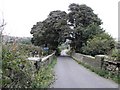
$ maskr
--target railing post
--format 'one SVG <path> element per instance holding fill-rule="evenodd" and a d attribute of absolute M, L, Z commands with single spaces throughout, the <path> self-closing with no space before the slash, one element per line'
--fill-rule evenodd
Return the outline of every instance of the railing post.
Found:
<path fill-rule="evenodd" d="M 101 69 L 103 69 L 104 63 L 104 57 L 101 57 Z"/>

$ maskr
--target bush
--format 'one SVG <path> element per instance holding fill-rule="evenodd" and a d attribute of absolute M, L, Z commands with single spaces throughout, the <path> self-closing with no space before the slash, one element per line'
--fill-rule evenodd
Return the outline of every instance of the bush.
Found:
<path fill-rule="evenodd" d="M 46 67 L 39 68 L 41 69 L 37 72 L 39 73 L 35 73 L 35 77 L 32 83 L 32 88 L 49 88 L 50 84 L 54 81 L 54 75 L 53 68 L 56 63 L 57 59 L 56 61 L 56 57 L 54 57 L 52 63 L 50 64 Z"/>
<path fill-rule="evenodd" d="M 48 67 L 42 67 L 38 72 L 37 74 L 35 67 L 34 69 L 31 64 L 33 64 L 30 61 L 26 60 L 29 50 L 33 50 L 38 48 L 38 47 L 26 45 L 20 44 L 15 47 L 14 45 L 10 44 L 7 45 L 4 45 L 2 51 L 2 71 L 0 68 L 0 73 L 2 73 L 2 76 L 0 76 L 2 78 L 2 82 L 0 82 L 0 85 L 2 85 L 2 88 L 47 88 L 50 83 L 53 79 L 54 75 L 53 76 L 53 71 L 52 69 L 55 64 L 55 62 L 52 62 Z M 54 60 L 55 61 L 55 57 Z"/>
<path fill-rule="evenodd" d="M 30 72 L 31 67 L 29 61 L 28 63 L 26 59 L 23 55 L 23 54 L 20 53 L 20 50 L 14 51 L 13 49 L 12 51 L 12 46 L 9 45 L 9 47 L 6 45 L 3 46 L 2 55 L 2 87 L 5 88 L 23 88 L 30 87 L 31 77 L 32 74 Z M 27 69 L 26 67 L 27 65 Z"/>
<path fill-rule="evenodd" d="M 57 47 L 55 55 L 58 56 L 60 56 L 61 50 L 58 48 Z"/>
<path fill-rule="evenodd" d="M 83 48 L 82 46 L 82 53 L 85 54 L 95 56 L 96 55 L 103 54 L 107 54 L 115 47 L 115 43 L 112 37 L 106 33 L 102 33 L 102 34 L 95 36 L 91 39 L 90 38 L 87 42 L 87 46 L 86 44 Z"/>
<path fill-rule="evenodd" d="M 120 61 L 120 49 L 118 49 L 117 58 L 118 61 Z"/>

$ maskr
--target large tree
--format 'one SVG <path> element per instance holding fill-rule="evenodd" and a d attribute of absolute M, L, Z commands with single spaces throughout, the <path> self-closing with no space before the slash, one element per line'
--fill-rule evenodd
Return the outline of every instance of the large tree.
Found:
<path fill-rule="evenodd" d="M 74 3 L 69 5 L 69 10 L 68 14 L 64 11 L 56 10 L 58 11 L 52 11 L 44 21 L 40 22 L 39 22 L 35 25 L 33 27 L 31 31 L 31 34 L 33 34 L 32 42 L 34 45 L 41 46 L 49 47 L 52 50 L 54 50 L 59 47 L 57 46 L 59 45 L 66 41 L 66 39 L 72 40 L 71 41 L 70 46 L 77 52 L 82 52 L 82 47 L 87 45 L 88 43 L 86 42 L 90 39 L 95 38 L 93 37 L 99 34 L 104 34 L 105 32 L 101 27 L 100 25 L 102 24 L 101 20 L 98 16 L 98 15 L 94 13 L 94 12 L 91 8 L 84 4 L 80 5 Z"/>
<path fill-rule="evenodd" d="M 34 45 L 41 46 L 49 47 L 50 50 L 55 50 L 58 46 L 60 44 L 65 41 L 65 37 L 66 38 L 68 34 L 67 34 L 70 29 L 69 25 L 67 23 L 67 13 L 64 11 L 56 10 L 58 11 L 54 11 L 50 12 L 50 15 L 49 13 L 48 18 L 41 22 L 39 22 L 35 25 L 33 27 L 31 31 L 31 34 L 33 34 L 32 42 Z"/>
<path fill-rule="evenodd" d="M 73 27 L 73 38 L 70 40 L 72 40 L 71 47 L 73 47 L 74 48 L 76 52 L 80 52 L 81 48 L 85 43 L 86 45 L 86 43 L 88 39 L 93 37 L 93 36 L 101 33 L 104 32 L 100 26 L 102 23 L 100 19 L 101 18 L 98 18 L 97 14 L 95 14 L 91 8 L 86 5 L 82 4 L 84 5 L 80 5 L 73 3 L 74 4 L 70 4 L 69 7 L 68 19 L 69 23 L 70 26 Z"/>
<path fill-rule="evenodd" d="M 101 25 L 102 23 L 100 19 L 101 18 L 98 18 L 97 14 L 95 14 L 91 8 L 84 4 L 81 5 L 73 3 L 74 4 L 70 4 L 69 7 L 69 13 L 68 14 L 69 18 L 69 22 L 70 22 L 73 27 L 74 25 L 74 28 L 78 26 L 86 27 L 91 24 L 94 23 L 98 25 Z"/>

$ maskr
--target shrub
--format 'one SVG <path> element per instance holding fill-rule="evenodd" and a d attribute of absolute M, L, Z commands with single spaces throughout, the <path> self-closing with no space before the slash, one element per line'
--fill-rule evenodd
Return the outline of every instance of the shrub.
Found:
<path fill-rule="evenodd" d="M 115 47 L 115 43 L 112 37 L 106 33 L 102 33 L 102 34 L 95 36 L 91 39 L 90 38 L 87 42 L 87 46 L 86 44 L 83 48 L 82 46 L 82 53 L 85 54 L 94 56 L 100 54 L 107 54 Z"/>
<path fill-rule="evenodd" d="M 22 53 L 21 55 L 20 50 L 15 51 L 11 49 L 9 49 L 13 47 L 10 47 L 10 44 L 9 47 L 5 45 L 3 46 L 2 55 L 2 87 L 5 88 L 25 88 L 30 86 L 30 82 L 32 81 L 30 77 L 31 77 L 30 71 L 26 70 L 26 69 L 30 68 L 29 69 L 31 68 L 29 64 L 30 63 L 26 61 L 24 56 L 22 56 Z M 29 66 L 28 68 L 24 68 L 25 66 Z"/>
<path fill-rule="evenodd" d="M 60 56 L 61 50 L 58 48 L 57 47 L 55 55 L 58 56 Z"/>
<path fill-rule="evenodd" d="M 2 71 L 0 68 L 0 73 L 2 73 L 2 76 L 0 76 L 2 78 L 2 82 L 0 82 L 0 85 L 2 85 L 2 88 L 47 88 L 50 83 L 53 79 L 54 75 L 53 76 L 53 71 L 52 69 L 55 64 L 55 62 L 53 62 L 49 65 L 47 66 L 49 67 L 45 67 L 39 68 L 41 69 L 37 72 L 36 73 L 36 69 L 32 67 L 31 62 L 26 60 L 27 56 L 28 51 L 29 53 L 29 49 L 31 50 L 38 49 L 38 47 L 26 45 L 21 44 L 17 45 L 16 49 L 12 44 L 7 44 L 9 45 L 4 45 L 2 51 Z M 55 57 L 54 60 L 52 61 L 55 61 Z"/>
<path fill-rule="evenodd" d="M 31 86 L 33 87 L 31 88 L 49 88 L 50 84 L 53 83 L 54 79 L 54 75 L 53 68 L 56 63 L 56 57 L 55 57 L 52 62 L 51 64 L 50 64 L 46 67 L 39 68 L 41 69 L 37 72 L 39 73 L 35 73 L 35 76 Z"/>

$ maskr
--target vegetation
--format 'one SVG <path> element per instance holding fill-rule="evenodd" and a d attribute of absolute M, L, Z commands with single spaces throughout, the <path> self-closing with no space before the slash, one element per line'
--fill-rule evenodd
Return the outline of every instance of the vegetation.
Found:
<path fill-rule="evenodd" d="M 111 50 L 115 47 L 115 42 L 113 38 L 109 35 L 107 33 L 103 33 L 101 34 L 100 34 L 96 36 L 95 36 L 91 39 L 88 40 L 86 45 L 83 47 L 82 48 L 82 52 L 85 54 L 95 56 L 96 55 L 100 55 L 98 54 L 103 55 L 109 54 Z"/>
<path fill-rule="evenodd" d="M 31 40 L 34 45 L 44 47 L 48 47 L 50 52 L 51 51 L 56 50 L 57 53 L 58 51 L 58 49 L 57 49 L 62 43 L 66 42 L 67 39 L 71 41 L 70 46 L 72 50 L 75 50 L 75 52 L 87 54 L 91 55 L 102 54 L 107 54 L 115 47 L 113 38 L 104 31 L 101 27 L 102 22 L 98 15 L 93 12 L 93 9 L 84 4 L 80 5 L 73 3 L 69 5 L 69 13 L 67 13 L 64 11 L 57 10 L 55 11 L 50 12 L 50 13 L 46 19 L 41 22 L 41 21 L 36 23 L 36 25 L 33 25 L 32 30 L 31 28 L 31 33 L 33 36 L 33 38 Z M 95 45 L 95 47 L 92 46 Z M 102 48 L 101 46 L 102 44 Z"/>
<path fill-rule="evenodd" d="M 33 34 L 33 38 L 31 40 L 34 45 L 44 47 L 48 47 L 49 49 L 49 51 L 54 50 L 56 50 L 57 49 L 59 44 L 64 41 L 64 32 L 66 29 L 70 29 L 70 28 L 67 24 L 67 17 L 66 19 L 67 15 L 66 12 L 58 10 L 56 11 L 49 12 L 51 13 L 48 15 L 48 18 L 41 22 L 39 22 L 35 25 L 33 27 L 31 31 L 31 34 Z"/>
<path fill-rule="evenodd" d="M 31 44 L 31 38 L 29 37 L 18 37 L 6 35 L 2 35 L 3 39 L 2 42 L 6 44 L 8 43 L 12 43 L 16 41 L 19 43 L 26 44 Z"/>
<path fill-rule="evenodd" d="M 72 40 L 71 46 L 76 52 L 80 52 L 80 48 L 81 49 L 83 45 L 85 45 L 88 39 L 93 37 L 94 35 L 102 33 L 103 31 L 100 26 L 102 23 L 100 19 L 101 18 L 98 18 L 97 14 L 95 14 L 91 8 L 86 5 L 83 4 L 83 5 L 74 4 L 74 3 L 70 5 L 69 6 L 69 11 L 68 16 L 70 24 L 73 28 L 73 37 L 71 38 L 71 42 Z"/>
<path fill-rule="evenodd" d="M 44 56 L 49 54 L 56 50 L 56 56 L 60 55 L 60 51 L 59 47 L 62 43 L 66 42 L 67 39 L 70 40 L 70 46 L 72 50 L 73 51 L 82 53 L 94 56 L 94 55 L 101 54 L 107 54 L 114 49 L 115 45 L 114 39 L 104 31 L 101 27 L 102 22 L 98 15 L 94 13 L 92 9 L 86 5 L 82 4 L 83 5 L 79 5 L 74 3 L 69 5 L 69 12 L 67 13 L 64 11 L 57 10 L 55 11 L 51 11 L 46 19 L 42 21 L 37 22 L 31 29 L 31 32 L 30 32 L 33 36 L 30 43 L 30 38 L 22 39 L 18 40 L 20 41 L 16 43 L 14 39 L 10 44 L 10 42 L 3 44 L 3 48 L 1 50 L 1 44 L 0 47 L 0 51 L 2 51 L 2 56 L 0 56 L 2 59 L 2 63 L 0 62 L 1 67 L 2 65 L 2 69 L 0 69 L 0 73 L 2 73 L 2 77 L 1 75 L 0 78 L 2 78 L 2 80 L 1 84 L 3 88 L 47 88 L 50 84 L 51 82 L 54 78 L 54 74 L 52 69 L 55 64 L 56 61 L 54 57 L 54 62 L 53 62 L 49 65 L 46 67 L 41 67 L 39 71 L 35 73 L 35 69 L 31 67 L 31 63 L 25 59 L 28 57 L 29 52 L 36 50 L 39 50 L 39 54 Z M 107 72 L 100 72 L 100 75 L 105 76 Z M 116 51 L 113 51 L 113 56 L 116 57 Z M 0 39 L 1 41 L 2 34 L 0 30 Z M 119 59 L 119 53 L 117 53 L 117 59 Z M 0 29 L 4 26 L 4 22 L 3 25 L 0 25 Z M 35 46 L 31 45 L 31 41 L 32 42 Z M 94 70 L 92 71 L 94 71 L 98 73 L 98 71 Z M 43 49 L 47 49 L 46 51 Z"/>
<path fill-rule="evenodd" d="M 120 61 L 120 41 L 117 42 L 117 47 L 115 48 L 116 52 L 115 55 L 117 56 L 117 60 Z M 113 52 L 113 54 L 114 54 L 114 53 Z"/>
<path fill-rule="evenodd" d="M 31 38 L 27 37 L 22 37 L 24 38 L 20 38 L 18 41 L 19 43 L 26 44 L 31 44 Z"/>
<path fill-rule="evenodd" d="M 17 50 L 17 47 L 16 50 L 14 46 L 9 44 L 10 45 L 5 45 L 3 46 L 2 55 L 2 87 L 5 88 L 15 88 L 20 87 L 18 88 L 23 87 L 21 88 L 29 87 L 31 82 L 31 75 L 29 70 L 31 69 L 30 63 L 28 61 L 27 63 L 26 57 L 24 53 L 21 53 L 21 49 Z M 24 52 L 23 50 L 22 48 L 22 52 Z M 26 67 L 28 68 L 23 68 Z M 27 82 L 29 83 L 26 83 Z"/>
<path fill-rule="evenodd" d="M 34 82 L 32 84 L 32 88 L 49 88 L 52 83 L 53 83 L 55 78 L 53 77 L 55 76 L 53 70 L 54 65 L 55 66 L 57 59 L 56 61 L 56 57 L 54 57 L 53 60 L 53 62 L 46 67 L 41 67 L 39 71 L 37 71 L 39 72 L 35 74 Z"/>
<path fill-rule="evenodd" d="M 55 56 L 54 58 L 54 62 L 53 62 L 49 65 L 47 66 L 49 67 L 44 67 L 44 66 L 37 72 L 39 73 L 37 73 L 35 68 L 32 67 L 32 63 L 30 61 L 26 60 L 28 56 L 28 51 L 29 53 L 31 47 L 32 50 L 37 49 L 39 48 L 34 46 L 22 44 L 17 45 L 16 43 L 16 45 L 10 44 L 6 44 L 8 45 L 3 45 L 2 56 L 2 70 L 0 70 L 2 73 L 2 80 L 1 84 L 3 88 L 35 88 L 36 85 L 36 88 L 47 88 L 50 83 L 51 82 L 52 82 L 54 78 L 53 67 L 55 64 Z M 39 84 L 38 82 L 39 80 Z"/>

